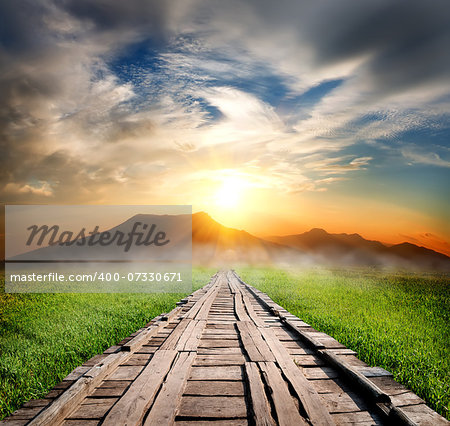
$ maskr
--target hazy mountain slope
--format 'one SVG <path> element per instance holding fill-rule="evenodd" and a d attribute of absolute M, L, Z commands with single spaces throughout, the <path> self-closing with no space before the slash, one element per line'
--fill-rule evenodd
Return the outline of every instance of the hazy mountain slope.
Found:
<path fill-rule="evenodd" d="M 321 229 L 313 229 L 302 234 L 283 236 L 274 236 L 266 238 L 270 241 L 285 245 L 305 252 L 324 262 L 347 265 L 399 266 L 407 268 L 420 269 L 450 270 L 450 258 L 442 254 L 426 248 L 407 243 L 399 244 L 389 247 L 377 241 L 367 240 L 357 234 L 330 234 Z"/>

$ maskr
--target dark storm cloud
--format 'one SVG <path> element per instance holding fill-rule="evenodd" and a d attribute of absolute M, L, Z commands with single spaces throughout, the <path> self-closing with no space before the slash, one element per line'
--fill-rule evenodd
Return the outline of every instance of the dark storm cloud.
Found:
<path fill-rule="evenodd" d="M 74 16 L 78 18 L 87 20 L 94 23 L 97 29 L 102 30 L 135 29 L 141 27 L 146 30 L 147 35 L 159 36 L 166 33 L 168 21 L 168 12 L 170 8 L 175 6 L 173 1 L 143 0 L 112 1 L 98 0 L 60 0 L 57 3 Z"/>
<path fill-rule="evenodd" d="M 433 0 L 429 2 L 409 0 L 383 2 L 351 2 L 341 8 L 336 1 L 330 11 L 328 20 L 312 29 L 312 42 L 315 47 L 317 59 L 321 64 L 367 54 L 373 54 L 366 66 L 367 71 L 374 87 L 383 90 L 392 90 L 442 78 L 448 79 L 448 73 L 450 69 L 450 56 L 448 49 L 450 38 L 450 2 L 443 0 Z"/>
<path fill-rule="evenodd" d="M 43 3 L 38 1 L 28 0 L 23 0 L 18 8 L 18 1 L 12 0 L 4 0 L 0 2 L 0 44 L 1 48 L 16 55 L 24 52 L 28 52 L 41 46 L 45 43 L 45 31 L 41 30 L 46 27 L 43 18 L 45 15 L 46 9 Z"/>
<path fill-rule="evenodd" d="M 450 56 L 448 47 L 450 43 L 450 2 L 443 0 L 425 1 L 421 0 L 331 1 L 288 1 L 250 0 L 245 2 L 238 1 L 233 3 L 238 11 L 240 5 L 248 5 L 251 9 L 246 13 L 236 14 L 234 24 L 230 19 L 230 27 L 240 26 L 244 28 L 246 18 L 248 26 L 244 33 L 257 35 L 264 44 L 264 38 L 276 37 L 277 33 L 287 31 L 291 34 L 292 46 L 291 54 L 295 57 L 295 46 L 306 46 L 312 53 L 311 69 L 323 67 L 353 59 L 364 58 L 364 66 L 360 71 L 370 84 L 383 92 L 422 83 L 438 78 L 448 80 L 450 68 Z M 285 50 L 289 50 L 289 46 L 279 46 Z"/>

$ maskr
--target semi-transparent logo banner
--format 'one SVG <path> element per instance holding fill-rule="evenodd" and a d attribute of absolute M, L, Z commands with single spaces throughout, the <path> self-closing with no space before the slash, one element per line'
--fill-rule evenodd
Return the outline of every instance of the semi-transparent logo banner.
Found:
<path fill-rule="evenodd" d="M 65 292 L 99 293 L 110 292 L 116 293 L 191 292 L 192 285 L 192 207 L 183 205 L 157 206 L 66 206 L 7 205 L 5 213 L 5 291 L 10 293 Z"/>

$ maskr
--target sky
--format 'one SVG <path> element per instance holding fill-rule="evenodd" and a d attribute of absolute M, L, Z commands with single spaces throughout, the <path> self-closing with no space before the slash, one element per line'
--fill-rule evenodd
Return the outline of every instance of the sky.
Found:
<path fill-rule="evenodd" d="M 450 254 L 450 20 L 450 3 L 446 0 L 277 0 L 164 0 L 4 0 L 0 1 L 0 202 L 10 204 L 192 204 L 194 211 L 206 211 L 219 222 L 260 235 L 293 234 L 319 227 L 328 231 L 354 233 L 388 243 L 412 242 Z"/>

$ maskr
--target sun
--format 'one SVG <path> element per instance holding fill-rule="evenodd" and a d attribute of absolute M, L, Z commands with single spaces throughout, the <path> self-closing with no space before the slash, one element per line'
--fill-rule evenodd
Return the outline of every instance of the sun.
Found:
<path fill-rule="evenodd" d="M 224 208 L 232 208 L 236 207 L 240 204 L 243 192 L 245 187 L 245 183 L 240 177 L 229 176 L 224 178 L 222 184 L 217 191 L 215 197 L 215 202 L 217 206 Z"/>

